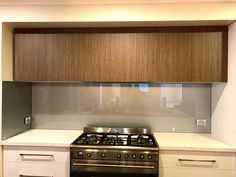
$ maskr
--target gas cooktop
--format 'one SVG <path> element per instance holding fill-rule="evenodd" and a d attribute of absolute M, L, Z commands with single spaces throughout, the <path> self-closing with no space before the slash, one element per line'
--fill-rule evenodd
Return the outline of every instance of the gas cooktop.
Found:
<path fill-rule="evenodd" d="M 157 143 L 156 143 L 152 134 L 122 134 L 116 133 L 118 134 L 102 133 L 84 133 L 76 139 L 72 144 L 77 145 L 96 145 L 103 146 L 101 145 L 110 146 L 129 146 L 148 147 L 157 147 Z"/>
<path fill-rule="evenodd" d="M 107 147 L 114 148 L 118 147 L 127 148 L 158 148 L 158 145 L 153 134 L 152 133 L 150 129 L 144 128 L 119 128 L 89 127 L 85 127 L 84 130 L 83 134 L 78 137 L 71 145 L 71 146 L 90 147 L 96 147 L 101 148 L 106 146 Z"/>

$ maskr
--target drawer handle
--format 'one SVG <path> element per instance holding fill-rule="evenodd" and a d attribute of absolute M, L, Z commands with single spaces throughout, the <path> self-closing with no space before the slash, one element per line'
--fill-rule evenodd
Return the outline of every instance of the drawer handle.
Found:
<path fill-rule="evenodd" d="M 182 162 L 186 161 L 184 162 L 203 162 L 216 163 L 216 160 L 204 160 L 190 159 L 183 159 L 179 158 L 178 161 Z"/>
<path fill-rule="evenodd" d="M 51 154 L 35 154 L 23 153 L 18 154 L 21 156 L 43 156 L 52 157 L 55 155 Z"/>
<path fill-rule="evenodd" d="M 30 175 L 26 175 L 20 174 L 19 177 L 54 177 L 52 176 L 40 176 Z"/>

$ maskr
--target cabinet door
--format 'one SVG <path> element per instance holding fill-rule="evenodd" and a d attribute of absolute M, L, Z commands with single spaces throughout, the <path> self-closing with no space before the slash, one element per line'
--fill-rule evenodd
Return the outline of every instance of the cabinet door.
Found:
<path fill-rule="evenodd" d="M 3 154 L 4 158 L 3 164 L 4 172 L 4 177 L 60 177 L 69 177 L 69 148 L 57 147 L 41 147 L 19 146 L 4 146 Z"/>
<path fill-rule="evenodd" d="M 40 147 L 20 146 L 4 146 L 4 150 L 3 152 L 4 158 L 4 162 L 41 162 L 60 163 L 69 163 L 69 159 L 70 157 L 69 152 L 69 148 L 65 148 L 61 147 L 62 148 L 54 147 Z"/>
<path fill-rule="evenodd" d="M 69 177 L 69 169 L 67 166 L 67 164 L 59 164 L 39 163 L 32 162 L 28 163 L 23 163 L 9 162 L 5 162 L 4 165 L 4 177 L 47 177 Z"/>
<path fill-rule="evenodd" d="M 233 170 L 210 170 L 202 169 L 198 167 L 198 168 L 179 169 L 177 168 L 160 168 L 159 173 L 160 173 L 159 177 L 234 177 L 234 173 Z"/>
<path fill-rule="evenodd" d="M 234 172 L 235 164 L 234 153 L 210 152 L 187 151 L 169 151 L 160 151 L 160 170 L 159 168 L 160 177 L 234 177 Z"/>
<path fill-rule="evenodd" d="M 227 81 L 227 27 L 170 27 L 136 28 L 106 28 L 60 29 L 19 29 L 15 31 L 14 72 L 14 80 L 19 81 L 72 81 L 95 82 L 218 82 Z"/>

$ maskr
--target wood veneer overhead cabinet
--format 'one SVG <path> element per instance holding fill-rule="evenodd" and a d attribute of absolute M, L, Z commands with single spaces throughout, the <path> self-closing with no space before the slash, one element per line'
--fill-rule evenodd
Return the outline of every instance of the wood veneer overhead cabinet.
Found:
<path fill-rule="evenodd" d="M 210 26 L 208 27 L 129 27 L 117 28 L 81 28 L 59 29 L 15 29 L 14 36 L 14 80 L 19 81 L 71 81 L 94 82 L 227 82 L 227 50 L 228 30 L 227 26 Z"/>

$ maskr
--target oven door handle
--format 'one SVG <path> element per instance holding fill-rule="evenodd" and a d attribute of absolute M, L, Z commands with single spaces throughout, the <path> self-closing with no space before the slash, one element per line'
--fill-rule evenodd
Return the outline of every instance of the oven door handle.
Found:
<path fill-rule="evenodd" d="M 153 169 L 156 167 L 152 166 L 148 166 L 134 165 L 126 165 L 110 164 L 97 164 L 91 163 L 93 164 L 85 163 L 73 163 L 73 166 L 77 166 L 90 167 L 108 167 L 123 168 L 128 168 L 143 169 Z"/>

